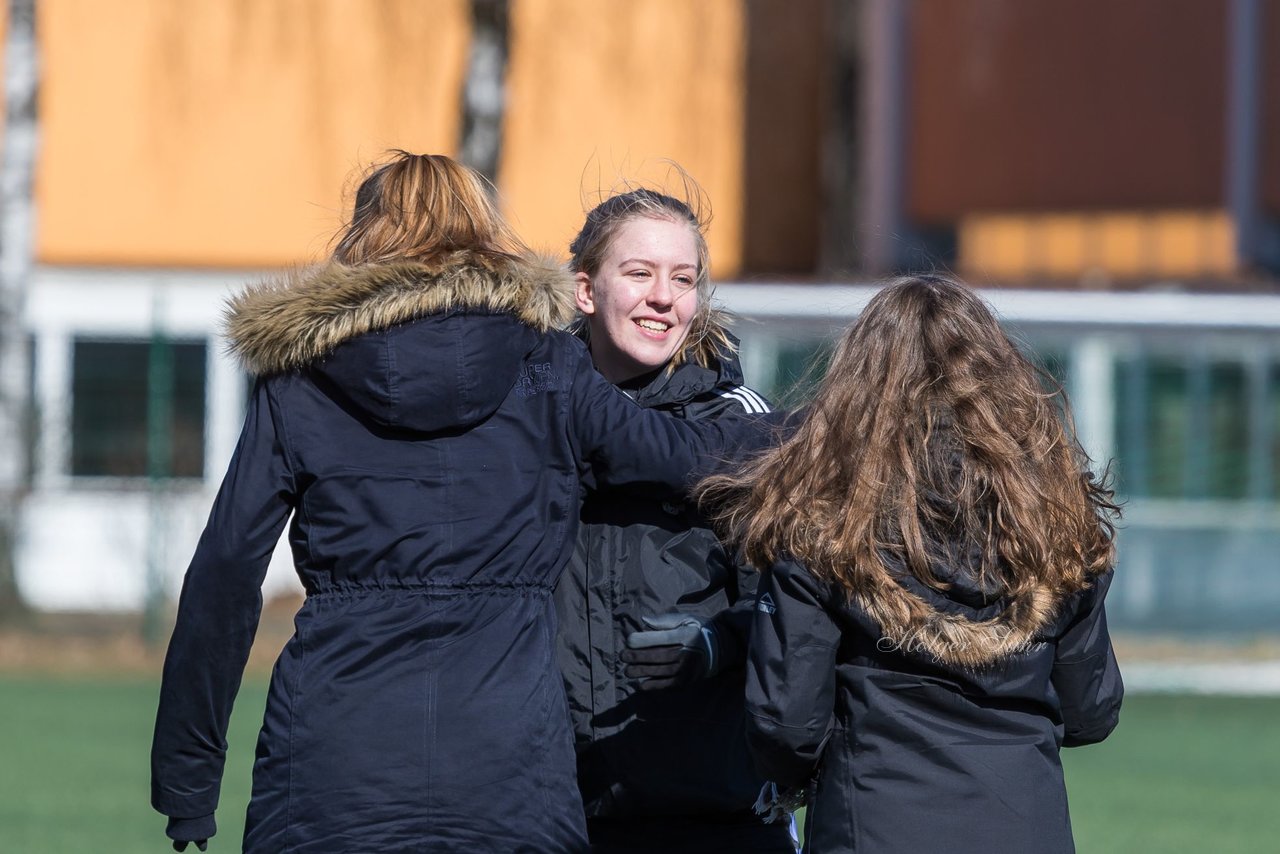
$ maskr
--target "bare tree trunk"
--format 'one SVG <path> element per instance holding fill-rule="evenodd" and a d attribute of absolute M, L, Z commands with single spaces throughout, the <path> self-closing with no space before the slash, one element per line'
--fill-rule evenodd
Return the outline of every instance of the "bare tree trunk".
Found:
<path fill-rule="evenodd" d="M 2 196 L 0 203 L 0 616 L 11 616 L 25 610 L 16 581 L 15 556 L 22 501 L 28 485 L 29 437 L 29 356 L 24 319 L 25 294 L 32 266 L 33 176 L 37 137 L 37 50 L 34 0 L 10 0 L 4 60 L 6 108 L 0 181 Z"/>
<path fill-rule="evenodd" d="M 492 183 L 496 183 L 501 147 L 502 120 L 505 104 L 505 80 L 508 58 L 509 0 L 471 0 L 472 35 L 468 67 L 462 95 L 462 128 L 459 150 L 460 160 L 483 174 Z"/>

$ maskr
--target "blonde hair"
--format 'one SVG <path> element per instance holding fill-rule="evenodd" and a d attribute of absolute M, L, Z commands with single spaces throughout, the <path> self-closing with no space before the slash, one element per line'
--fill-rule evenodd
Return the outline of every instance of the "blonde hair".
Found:
<path fill-rule="evenodd" d="M 480 174 L 444 155 L 415 154 L 393 149 L 387 161 L 373 166 L 362 180 L 355 195 L 352 219 L 337 234 L 332 260 L 348 265 L 402 262 L 429 262 L 458 250 L 503 256 L 529 255 L 529 251 L 498 210 L 490 194 L 491 187 Z"/>

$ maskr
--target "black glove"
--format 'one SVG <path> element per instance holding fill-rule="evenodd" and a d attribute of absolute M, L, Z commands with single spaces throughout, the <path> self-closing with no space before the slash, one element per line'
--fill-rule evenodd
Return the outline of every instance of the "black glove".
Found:
<path fill-rule="evenodd" d="M 716 674 L 720 657 L 715 629 L 696 616 L 684 614 L 668 614 L 655 617 L 644 617 L 643 622 L 652 630 L 633 632 L 627 638 L 627 648 L 622 651 L 620 657 L 627 665 L 624 672 L 628 677 L 640 679 L 639 690 L 658 690 L 695 681 Z"/>
<path fill-rule="evenodd" d="M 166 829 L 166 835 L 173 840 L 173 849 L 178 852 L 182 852 L 186 850 L 190 842 L 194 842 L 198 850 L 202 852 L 207 850 L 208 839 L 216 834 L 216 825 L 213 813 L 208 815 L 192 818 L 184 818 L 170 817 Z"/>

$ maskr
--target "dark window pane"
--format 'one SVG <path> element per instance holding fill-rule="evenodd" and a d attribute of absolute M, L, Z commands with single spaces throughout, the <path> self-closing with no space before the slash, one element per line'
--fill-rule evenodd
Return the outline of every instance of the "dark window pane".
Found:
<path fill-rule="evenodd" d="M 73 357 L 71 471 L 76 476 L 145 476 L 148 472 L 148 407 L 157 401 L 150 400 L 151 344 L 146 341 L 75 341 Z M 168 453 L 160 469 L 178 477 L 201 477 L 203 473 L 205 405 L 205 342 L 173 342 L 168 347 L 171 370 L 159 372 L 170 377 L 165 387 L 154 389 L 158 402 L 169 401 L 170 417 L 166 434 Z"/>
<path fill-rule="evenodd" d="M 1239 363 L 1216 362 L 1210 368 L 1210 380 L 1208 422 L 1208 462 L 1206 492 L 1209 497 L 1239 499 L 1245 497 L 1247 490 L 1248 427 L 1247 382 L 1244 366 Z"/>
<path fill-rule="evenodd" d="M 1149 407 L 1146 416 L 1147 453 L 1150 467 L 1148 476 L 1149 494 L 1155 497 L 1183 497 L 1188 424 L 1188 380 L 1186 367 L 1179 361 L 1153 358 L 1147 364 L 1146 379 Z"/>
<path fill-rule="evenodd" d="M 171 469 L 172 476 L 200 478 L 204 475 L 206 374 L 206 350 L 205 343 L 177 343 L 173 347 L 173 386 Z"/>
<path fill-rule="evenodd" d="M 39 467 L 39 439 L 41 428 L 40 398 L 38 392 L 36 374 L 36 340 L 34 334 L 27 337 L 27 408 L 24 419 L 25 481 L 28 485 L 33 483 L 35 474 Z"/>
<path fill-rule="evenodd" d="M 1150 481 L 1150 450 L 1149 419 L 1150 405 L 1148 364 L 1141 354 L 1118 359 L 1115 366 L 1115 433 L 1117 454 L 1115 476 L 1116 488 L 1125 495 L 1144 496 L 1151 494 Z"/>
<path fill-rule="evenodd" d="M 147 344 L 75 341 L 73 354 L 71 470 L 73 475 L 135 476 L 145 474 Z"/>

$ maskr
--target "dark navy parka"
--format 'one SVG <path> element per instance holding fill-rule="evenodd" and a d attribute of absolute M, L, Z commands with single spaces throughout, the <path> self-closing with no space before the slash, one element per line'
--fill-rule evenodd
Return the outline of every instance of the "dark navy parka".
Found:
<path fill-rule="evenodd" d="M 564 690 L 554 662 L 552 588 L 575 545 L 582 485 L 622 485 L 658 496 L 681 487 L 704 456 L 723 452 L 733 431 L 721 421 L 698 430 L 641 409 L 596 373 L 580 340 L 549 329 L 566 319 L 571 282 L 558 271 L 524 260 L 458 255 L 433 266 L 331 267 L 243 295 L 230 311 L 231 342 L 259 378 L 249 406 L 244 430 L 186 576 L 165 667 L 152 754 L 154 808 L 173 818 L 207 817 L 217 806 L 228 718 L 259 617 L 261 580 L 284 524 L 307 597 L 274 670 L 256 758 L 244 850 L 264 852 L 425 851 L 579 851 L 586 846 Z"/>
<path fill-rule="evenodd" d="M 818 772 L 806 819 L 806 852 L 954 852 L 978 854 L 1045 854 L 1074 851 L 1059 748 L 1101 742 L 1116 725 L 1124 689 L 1107 629 L 1103 602 L 1113 574 L 1108 570 L 1080 592 L 1064 597 L 1037 625 L 1003 621 L 1011 603 L 975 581 L 962 562 L 951 568 L 948 591 L 933 590 L 902 571 L 881 588 L 881 596 L 914 596 L 927 607 L 923 623 L 894 626 L 865 601 L 851 601 L 839 586 L 821 582 L 796 561 L 782 560 L 766 570 L 761 579 L 750 648 L 747 679 L 748 737 L 759 771 L 784 786 L 804 786 Z M 1014 649 L 983 664 L 961 664 L 954 659 L 982 655 L 963 646 L 986 637 L 1001 641 L 1026 630 Z M 953 618 L 968 623 L 974 631 L 952 635 L 950 650 L 929 634 L 928 624 Z"/>

